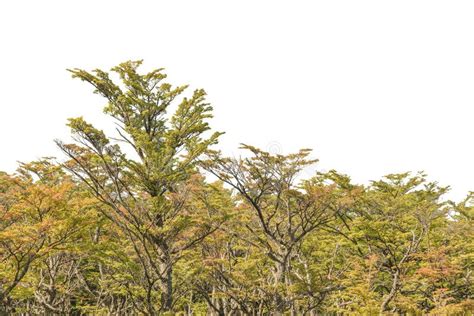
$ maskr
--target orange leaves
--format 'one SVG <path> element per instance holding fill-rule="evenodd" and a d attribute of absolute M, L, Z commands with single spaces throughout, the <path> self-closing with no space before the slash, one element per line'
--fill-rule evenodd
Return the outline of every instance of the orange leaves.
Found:
<path fill-rule="evenodd" d="M 452 261 L 447 253 L 447 247 L 439 247 L 423 254 L 417 256 L 423 260 L 424 265 L 417 270 L 415 273 L 434 282 L 439 281 L 443 279 L 452 277 L 461 271 Z"/>
<path fill-rule="evenodd" d="M 440 273 L 439 272 L 437 269 L 433 269 L 432 267 L 422 267 L 417 270 L 417 274 L 418 274 L 423 277 L 434 279 L 440 278 L 439 277 Z"/>
<path fill-rule="evenodd" d="M 65 243 L 79 230 L 80 224 L 76 219 L 79 215 L 82 201 L 78 189 L 70 179 L 62 172 L 61 168 L 46 159 L 26 164 L 22 164 L 15 176 L 1 174 L 0 180 L 0 267 L 10 267 L 2 276 L 0 291 L 12 292 L 14 288 L 22 285 L 21 279 L 27 275 L 30 268 L 38 258 L 48 255 L 53 251 Z"/>

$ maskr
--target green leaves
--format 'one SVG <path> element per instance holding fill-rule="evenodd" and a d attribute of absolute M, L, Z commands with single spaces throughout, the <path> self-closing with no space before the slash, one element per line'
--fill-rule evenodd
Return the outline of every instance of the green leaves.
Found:
<path fill-rule="evenodd" d="M 135 314 L 158 315 L 190 314 L 235 315 L 386 314 L 465 314 L 473 310 L 474 230 L 474 199 L 472 194 L 459 203 L 446 201 L 445 193 L 450 189 L 429 181 L 424 173 L 390 174 L 367 185 L 354 184 L 349 176 L 336 171 L 318 172 L 309 178 L 302 177 L 303 171 L 317 162 L 308 148 L 289 154 L 273 154 L 250 145 L 242 144 L 243 158 L 224 157 L 213 148 L 222 133 L 213 131 L 210 124 L 213 109 L 201 88 L 189 92 L 186 85 L 175 86 L 169 83 L 162 67 L 143 73 L 141 60 L 121 63 L 109 71 L 71 69 L 72 76 L 91 85 L 96 93 L 104 98 L 104 112 L 117 126 L 116 130 L 105 132 L 80 117 L 69 119 L 73 143 L 56 142 L 68 159 L 60 166 L 51 158 L 21 164 L 14 176 L 0 171 L 0 314 L 107 314 L 122 315 Z M 206 171 L 218 178 L 217 182 L 209 183 Z"/>
<path fill-rule="evenodd" d="M 105 136 L 104 132 L 95 128 L 90 124 L 85 121 L 82 117 L 77 118 L 73 118 L 69 119 L 68 125 L 71 129 L 73 134 L 78 136 L 88 148 L 93 150 L 100 154 L 104 151 L 106 145 L 109 144 L 109 140 Z"/>
<path fill-rule="evenodd" d="M 138 71 L 143 61 L 127 61 L 113 68 L 111 74 L 98 69 L 91 72 L 78 69 L 71 70 L 73 76 L 91 84 L 96 92 L 108 100 L 104 112 L 117 122 L 117 136 L 112 139 L 80 117 L 69 121 L 76 144 L 57 143 L 70 159 L 64 166 L 77 177 L 104 206 L 101 210 L 133 245 L 143 279 L 138 282 L 143 294 L 140 299 L 148 300 L 145 310 L 150 314 L 171 309 L 173 294 L 173 267 L 182 254 L 202 241 L 217 228 L 209 222 L 216 217 L 197 217 L 204 214 L 201 209 L 192 212 L 193 207 L 189 200 L 195 199 L 194 178 L 199 157 L 215 144 L 220 133 L 206 134 L 210 129 L 208 119 L 212 118 L 212 107 L 205 100 L 206 93 L 201 89 L 195 90 L 191 97 L 183 97 L 176 105 L 176 110 L 171 115 L 167 113 L 176 99 L 184 93 L 187 86 L 174 87 L 164 81 L 166 77 L 161 68 L 142 74 Z M 127 145 L 134 153 L 129 155 L 130 150 L 121 149 Z M 118 74 L 118 84 L 111 78 Z M 189 240 L 184 243 L 184 236 L 189 236 Z"/>

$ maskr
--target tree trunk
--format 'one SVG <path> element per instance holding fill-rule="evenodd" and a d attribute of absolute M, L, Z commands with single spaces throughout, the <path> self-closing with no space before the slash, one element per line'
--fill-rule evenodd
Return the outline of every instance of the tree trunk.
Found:
<path fill-rule="evenodd" d="M 161 309 L 166 312 L 167 311 L 172 311 L 173 299 L 172 268 L 172 264 L 170 264 L 169 260 L 164 261 L 166 262 L 160 264 L 161 282 L 160 281 L 161 295 Z"/>
<path fill-rule="evenodd" d="M 275 310 L 274 315 L 283 315 L 286 309 L 286 302 L 285 298 L 278 292 L 281 291 L 281 287 L 285 288 L 286 284 L 285 285 L 285 280 L 287 265 L 285 261 L 281 259 L 281 262 L 275 262 L 275 269 L 273 274 L 274 276 L 274 285 L 277 291 L 274 298 L 275 304 Z M 285 258 L 284 255 L 280 257 Z"/>
<path fill-rule="evenodd" d="M 399 271 L 397 270 L 393 276 L 392 286 L 390 291 L 389 293 L 382 303 L 380 307 L 380 312 L 381 314 L 386 310 L 388 305 L 393 299 L 396 296 L 399 284 Z"/>

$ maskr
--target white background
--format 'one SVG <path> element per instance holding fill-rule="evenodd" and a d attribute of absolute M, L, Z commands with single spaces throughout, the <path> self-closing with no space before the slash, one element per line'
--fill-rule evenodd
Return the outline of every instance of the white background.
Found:
<path fill-rule="evenodd" d="M 14 172 L 17 160 L 28 161 L 44 156 L 61 156 L 52 141 L 57 138 L 67 139 L 66 118 L 82 115 L 100 127 L 108 126 L 100 110 L 105 103 L 84 83 L 71 79 L 65 68 L 108 69 L 120 62 L 131 59 L 145 59 L 145 69 L 165 67 L 171 82 L 177 84 L 189 83 L 192 88 L 205 88 L 215 109 L 214 129 L 226 132 L 218 146 L 229 154 L 237 154 L 238 143 L 249 143 L 271 151 L 291 152 L 301 147 L 313 148 L 321 170 L 333 168 L 351 175 L 356 182 L 364 182 L 392 172 L 425 170 L 432 179 L 453 187 L 451 197 L 459 199 L 474 188 L 473 132 L 474 74 L 474 2 L 469 1 L 213 1 L 14 1 L 0 2 L 0 146 L 0 170 Z"/>

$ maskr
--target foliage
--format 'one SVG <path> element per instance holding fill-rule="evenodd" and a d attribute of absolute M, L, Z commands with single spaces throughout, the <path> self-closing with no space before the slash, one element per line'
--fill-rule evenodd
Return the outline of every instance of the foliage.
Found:
<path fill-rule="evenodd" d="M 70 70 L 73 76 L 93 86 L 95 92 L 106 99 L 105 112 L 118 127 L 112 137 L 80 117 L 68 120 L 74 142 L 56 142 L 67 158 L 60 164 L 48 158 L 20 165 L 15 174 L 0 173 L 0 314 L 139 315 L 248 315 L 393 314 L 472 315 L 474 308 L 473 285 L 474 255 L 474 193 L 461 202 L 448 201 L 445 196 L 448 189 L 428 180 L 424 173 L 391 174 L 367 185 L 354 184 L 349 177 L 333 170 L 306 178 L 301 177 L 302 171 L 316 163 L 308 149 L 286 155 L 269 153 L 249 145 L 242 145 L 243 157 L 230 158 L 212 149 L 221 134 L 211 130 L 212 107 L 206 102 L 204 90 L 196 90 L 185 97 L 187 87 L 168 84 L 162 68 L 140 74 L 141 61 L 127 61 L 107 71 Z"/>

